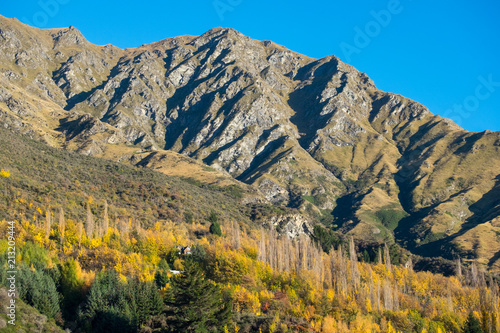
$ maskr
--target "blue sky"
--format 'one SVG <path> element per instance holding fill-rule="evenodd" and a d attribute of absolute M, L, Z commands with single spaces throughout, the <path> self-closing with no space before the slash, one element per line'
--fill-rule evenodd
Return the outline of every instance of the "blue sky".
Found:
<path fill-rule="evenodd" d="M 451 118 L 470 131 L 500 130 L 500 3 L 492 0 L 477 1 L 451 0 L 434 1 L 426 0 L 353 0 L 349 1 L 323 0 L 314 1 L 278 0 L 273 1 L 251 0 L 120 1 L 70 0 L 25 0 L 21 1 L 1 1 L 0 14 L 7 17 L 16 17 L 25 23 L 44 28 L 75 26 L 92 42 L 98 44 L 113 44 L 122 48 L 133 47 L 178 35 L 199 35 L 213 27 L 221 26 L 234 28 L 255 39 L 272 40 L 295 51 L 318 58 L 333 54 L 369 75 L 380 89 L 400 94 L 423 103 L 433 112 Z"/>

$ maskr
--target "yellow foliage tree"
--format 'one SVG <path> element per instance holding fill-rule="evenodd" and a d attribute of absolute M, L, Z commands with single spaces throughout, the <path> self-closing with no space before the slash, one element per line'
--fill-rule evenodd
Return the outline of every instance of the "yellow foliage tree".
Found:
<path fill-rule="evenodd" d="M 2 169 L 0 171 L 0 177 L 2 177 L 6 178 L 10 177 L 10 172 L 6 170 Z"/>
<path fill-rule="evenodd" d="M 330 316 L 326 316 L 323 320 L 322 327 L 322 333 L 334 333 L 337 331 L 337 327 L 336 322 L 334 318 Z"/>

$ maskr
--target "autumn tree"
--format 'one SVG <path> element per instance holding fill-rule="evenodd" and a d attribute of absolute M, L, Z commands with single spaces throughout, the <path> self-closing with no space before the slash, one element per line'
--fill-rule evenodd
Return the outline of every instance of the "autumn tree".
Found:
<path fill-rule="evenodd" d="M 359 283 L 359 281 L 360 275 L 358 269 L 357 256 L 353 237 L 351 236 L 350 240 L 349 249 L 350 260 L 351 268 L 351 274 L 352 282 L 356 287 Z"/>
<path fill-rule="evenodd" d="M 391 271 L 391 260 L 390 255 L 389 248 L 387 244 L 388 243 L 384 243 L 384 262 L 387 270 L 390 271 Z"/>
<path fill-rule="evenodd" d="M 78 242 L 79 247 L 81 247 L 81 243 L 83 234 L 83 223 L 80 221 L 78 224 L 78 236 L 79 244 Z"/>
<path fill-rule="evenodd" d="M 238 223 L 236 222 L 232 222 L 232 237 L 233 247 L 237 249 L 240 248 L 241 244 L 240 237 L 240 227 Z"/>
<path fill-rule="evenodd" d="M 65 228 L 65 220 L 63 208 L 61 207 L 59 211 L 59 223 L 58 227 L 59 227 L 60 241 L 61 247 L 62 245 L 64 240 Z"/>
<path fill-rule="evenodd" d="M 51 225 L 52 221 L 51 220 L 51 213 L 50 209 L 48 209 L 46 210 L 45 227 L 45 238 L 48 239 L 50 235 Z"/>
<path fill-rule="evenodd" d="M 461 260 L 462 259 L 458 258 L 456 260 L 456 275 L 459 280 L 463 279 L 462 278 L 462 267 Z"/>
<path fill-rule="evenodd" d="M 108 204 L 106 200 L 105 200 L 103 218 L 103 223 L 102 228 L 103 226 L 103 232 L 105 236 L 108 232 L 109 228 L 109 223 L 108 208 Z"/>
<path fill-rule="evenodd" d="M 266 263 L 266 238 L 265 233 L 263 228 L 262 227 L 260 231 L 259 248 L 259 254 L 258 259 L 264 263 Z"/>
<path fill-rule="evenodd" d="M 87 209 L 86 228 L 86 234 L 89 239 L 91 239 L 93 238 L 94 228 L 94 218 L 90 208 L 90 205 L 87 201 Z"/>

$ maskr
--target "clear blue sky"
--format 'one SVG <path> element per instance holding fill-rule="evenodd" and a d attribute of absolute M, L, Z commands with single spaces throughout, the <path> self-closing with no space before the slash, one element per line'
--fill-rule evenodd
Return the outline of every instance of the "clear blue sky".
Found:
<path fill-rule="evenodd" d="M 476 1 L 452 0 L 431 1 L 427 0 L 347 0 L 341 1 L 329 0 L 307 1 L 285 0 L 203 0 L 165 1 L 25 0 L 21 1 L 1 1 L 0 14 L 9 17 L 16 17 L 26 23 L 45 28 L 75 26 L 92 42 L 98 44 L 110 43 L 123 48 L 137 46 L 170 37 L 187 34 L 199 35 L 213 27 L 221 26 L 234 28 L 255 39 L 272 40 L 295 51 L 318 58 L 333 54 L 369 75 L 380 89 L 401 94 L 425 104 L 433 112 L 453 119 L 463 127 L 471 131 L 500 130 L 500 2 L 493 0 Z"/>

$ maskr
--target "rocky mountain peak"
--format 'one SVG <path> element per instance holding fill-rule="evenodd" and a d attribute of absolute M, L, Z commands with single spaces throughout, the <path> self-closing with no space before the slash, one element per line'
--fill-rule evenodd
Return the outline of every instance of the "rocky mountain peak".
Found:
<path fill-rule="evenodd" d="M 53 33 L 50 34 L 55 43 L 54 48 L 61 48 L 68 47 L 74 45 L 79 45 L 81 46 L 88 43 L 88 42 L 78 29 L 72 26 L 66 28 L 58 29 Z"/>

